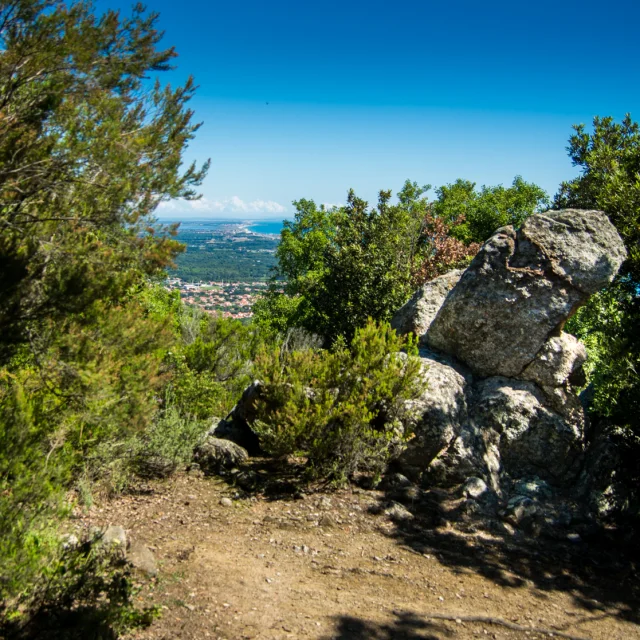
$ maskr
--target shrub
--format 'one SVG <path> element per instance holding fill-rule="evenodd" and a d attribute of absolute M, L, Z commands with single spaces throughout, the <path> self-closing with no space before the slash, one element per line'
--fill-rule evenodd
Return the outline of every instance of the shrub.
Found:
<path fill-rule="evenodd" d="M 50 551 L 42 536 L 50 519 L 60 515 L 63 494 L 82 472 L 93 480 L 101 476 L 113 484 L 122 483 L 122 462 L 129 454 L 132 441 L 155 423 L 159 406 L 158 397 L 168 378 L 162 370 L 163 357 L 170 340 L 163 327 L 145 314 L 133 299 L 123 307 L 97 303 L 80 316 L 70 316 L 63 322 L 44 322 L 32 330 L 29 341 L 0 372 L 0 561 L 0 599 L 24 589 L 49 561 Z"/>
<path fill-rule="evenodd" d="M 193 451 L 207 429 L 207 424 L 188 415 L 183 416 L 176 407 L 169 404 L 152 427 L 139 437 L 133 467 L 138 475 L 144 477 L 165 477 L 191 462 Z"/>
<path fill-rule="evenodd" d="M 181 325 L 183 333 L 183 344 L 175 348 L 169 356 L 168 363 L 173 375 L 170 387 L 173 400 L 183 415 L 191 415 L 199 420 L 227 414 L 243 391 L 253 378 L 253 360 L 265 340 L 265 333 L 258 326 L 244 324 L 238 320 L 184 310 L 181 317 Z"/>
<path fill-rule="evenodd" d="M 594 117 L 591 133 L 582 125 L 574 125 L 575 132 L 569 140 L 568 151 L 574 165 L 580 167 L 582 173 L 573 180 L 562 184 L 553 204 L 557 207 L 595 208 L 605 211 L 625 242 L 628 256 L 614 282 L 605 290 L 593 296 L 567 324 L 567 330 L 584 340 L 588 351 L 587 372 L 593 399 L 590 409 L 593 427 L 604 433 L 615 446 L 621 462 L 615 472 L 617 484 L 624 484 L 635 497 L 621 508 L 620 512 L 640 514 L 640 375 L 640 182 L 638 178 L 640 166 L 640 125 L 627 114 L 619 124 L 610 117 Z"/>
<path fill-rule="evenodd" d="M 100 640 L 118 637 L 121 632 L 138 627 L 148 626 L 159 613 L 157 606 L 139 608 L 134 605 L 134 598 L 138 590 L 134 585 L 130 569 L 120 551 L 109 549 L 92 540 L 76 545 L 63 545 L 58 537 L 55 555 L 41 573 L 40 579 L 32 584 L 28 592 L 11 602 L 0 605 L 0 634 L 6 639 L 53 638 L 64 640 Z"/>
<path fill-rule="evenodd" d="M 400 423 L 398 416 L 404 402 L 416 396 L 420 362 L 415 356 L 416 348 L 413 338 L 399 338 L 388 324 L 378 324 L 369 319 L 365 327 L 357 329 L 349 349 L 343 339 L 339 339 L 330 351 L 310 349 L 290 351 L 278 348 L 264 350 L 258 358 L 257 365 L 263 385 L 254 426 L 265 449 L 274 455 L 299 454 L 308 457 L 309 476 L 326 478 L 341 484 L 357 472 L 364 471 L 379 477 L 393 451 L 409 436 Z M 409 355 L 400 352 L 403 348 Z"/>

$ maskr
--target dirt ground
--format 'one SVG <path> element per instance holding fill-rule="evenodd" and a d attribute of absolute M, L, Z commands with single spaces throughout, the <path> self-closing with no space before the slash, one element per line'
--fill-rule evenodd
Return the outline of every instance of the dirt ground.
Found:
<path fill-rule="evenodd" d="M 258 495 L 239 498 L 235 488 L 218 479 L 183 475 L 149 485 L 147 490 L 92 507 L 77 521 L 80 527 L 123 525 L 131 538 L 150 546 L 157 560 L 160 574 L 154 579 L 141 578 L 140 602 L 161 605 L 163 614 L 150 627 L 131 636 L 134 640 L 288 638 L 387 640 L 398 638 L 588 638 L 593 640 L 640 639 L 640 590 L 634 564 L 621 559 L 606 544 L 595 550 L 582 541 L 525 541 L 514 535 L 493 535 L 481 530 L 458 531 L 427 510 L 407 505 L 413 516 L 400 519 L 384 512 L 390 502 L 383 492 L 354 488 L 337 492 L 322 492 L 273 497 Z"/>

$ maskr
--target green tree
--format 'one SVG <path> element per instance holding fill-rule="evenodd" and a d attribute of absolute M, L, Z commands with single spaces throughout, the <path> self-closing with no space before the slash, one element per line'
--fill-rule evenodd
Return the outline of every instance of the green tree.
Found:
<path fill-rule="evenodd" d="M 297 209 L 295 221 L 285 224 L 278 252 L 278 266 L 268 294 L 255 308 L 257 320 L 281 331 L 294 325 L 322 335 L 331 343 L 340 334 L 351 340 L 356 328 L 364 326 L 369 316 L 380 321 L 389 319 L 391 315 L 409 296 L 414 286 L 413 277 L 426 252 L 422 234 L 428 202 L 424 195 L 429 188 L 407 181 L 398 195 L 398 204 L 390 205 L 391 191 L 381 192 L 377 206 L 372 208 L 350 190 L 346 206 L 329 210 L 317 207 L 313 201 L 303 200 L 294 203 Z"/>
<path fill-rule="evenodd" d="M 581 168 L 581 175 L 573 180 L 562 184 L 555 200 L 555 207 L 595 208 L 605 211 L 618 230 L 628 251 L 628 257 L 614 282 L 608 290 L 594 296 L 587 306 L 580 310 L 569 327 L 590 345 L 591 367 L 591 379 L 595 385 L 594 409 L 599 415 L 604 416 L 640 435 L 639 409 L 640 393 L 640 297 L 637 292 L 640 281 L 640 128 L 628 114 L 621 123 L 617 123 L 610 117 L 594 117 L 592 133 L 588 133 L 584 125 L 576 125 L 574 135 L 570 138 L 568 151 L 573 163 Z"/>
<path fill-rule="evenodd" d="M 315 325 L 309 328 L 333 340 L 340 334 L 350 341 L 356 329 L 365 325 L 369 317 L 385 322 L 409 297 L 414 287 L 412 279 L 416 264 L 422 262 L 422 233 L 427 206 L 426 198 L 422 198 L 428 187 L 419 188 L 408 181 L 399 195 L 399 205 L 390 205 L 391 191 L 381 192 L 376 208 L 368 208 L 368 203 L 349 192 L 346 206 L 338 210 L 335 239 L 327 247 L 324 254 L 324 271 L 318 285 L 309 293 L 310 303 L 316 312 Z"/>
<path fill-rule="evenodd" d="M 137 4 L 128 19 L 111 10 L 97 18 L 90 2 L 53 0 L 0 0 L 0 570 L 0 601 L 34 590 L 32 582 L 49 564 L 48 532 L 62 495 L 101 446 L 144 432 L 157 422 L 159 400 L 171 373 L 164 364 L 167 351 L 176 339 L 175 300 L 142 294 L 148 277 L 160 273 L 180 249 L 170 229 L 157 225 L 152 214 L 159 202 L 169 198 L 194 198 L 207 167 L 182 166 L 182 153 L 198 128 L 187 105 L 195 89 L 192 79 L 176 89 L 161 84 L 158 77 L 176 55 L 173 49 L 158 49 L 162 34 L 155 29 L 156 17 Z"/>
<path fill-rule="evenodd" d="M 640 501 L 637 489 L 640 482 L 640 182 L 640 126 L 627 114 L 620 124 L 610 117 L 594 117 L 592 131 L 588 132 L 583 124 L 574 126 L 575 133 L 570 137 L 568 151 L 575 166 L 580 167 L 581 173 L 576 179 L 562 184 L 555 198 L 555 206 L 559 208 L 570 207 L 598 209 L 605 211 L 624 240 L 629 255 L 617 277 L 609 288 L 593 296 L 568 323 L 567 329 L 580 337 L 586 343 L 588 350 L 587 372 L 593 393 L 591 412 L 598 430 L 603 430 L 616 443 L 622 462 L 617 476 L 636 491 L 635 501 Z"/>
<path fill-rule="evenodd" d="M 169 69 L 175 50 L 156 48 L 162 34 L 155 29 L 156 14 L 145 15 L 143 6 L 137 5 L 128 19 L 111 10 L 96 18 L 88 1 L 65 3 L 60 0 L 0 1 L 0 267 L 3 276 L 0 288 L 0 333 L 4 344 L 22 341 L 26 327 L 39 318 L 81 311 L 96 299 L 116 298 L 142 275 L 152 274 L 167 265 L 180 247 L 171 237 L 171 230 L 155 226 L 152 214 L 160 200 L 178 197 L 193 198 L 206 168 L 181 167 L 182 151 L 198 129 L 186 104 L 195 91 L 192 79 L 177 89 L 151 82 L 148 76 Z"/>
<path fill-rule="evenodd" d="M 549 206 L 550 202 L 545 191 L 533 183 L 529 183 L 516 175 L 510 187 L 498 186 L 483 186 L 477 191 L 475 183 L 460 179 L 454 183 L 443 186 L 436 190 L 437 197 L 433 205 L 434 216 L 451 225 L 451 236 L 467 244 L 484 242 L 500 227 L 508 225 L 520 226 L 528 216 Z"/>
<path fill-rule="evenodd" d="M 258 323 L 282 334 L 290 327 L 304 327 L 316 330 L 316 310 L 310 305 L 310 294 L 320 284 L 325 272 L 325 252 L 335 236 L 337 229 L 337 210 L 317 206 L 313 200 L 302 199 L 293 203 L 296 213 L 293 221 L 284 221 L 281 233 L 281 240 L 276 250 L 277 265 L 266 295 L 259 299 L 254 307 L 255 317 Z"/>

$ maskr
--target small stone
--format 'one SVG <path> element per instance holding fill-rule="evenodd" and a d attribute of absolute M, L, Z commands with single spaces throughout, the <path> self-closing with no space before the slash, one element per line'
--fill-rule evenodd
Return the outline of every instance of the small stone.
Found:
<path fill-rule="evenodd" d="M 398 503 L 393 502 L 389 508 L 385 510 L 385 514 L 391 519 L 397 521 L 402 521 L 409 520 L 414 518 L 413 514 L 409 511 L 402 505 Z"/>
<path fill-rule="evenodd" d="M 154 555 L 148 547 L 141 543 L 133 540 L 127 553 L 127 561 L 135 568 L 145 573 L 150 576 L 156 576 L 158 571 Z"/>
<path fill-rule="evenodd" d="M 193 462 L 189 467 L 188 474 L 189 476 L 194 477 L 203 477 L 204 475 L 203 471 L 198 463 Z"/>
<path fill-rule="evenodd" d="M 221 506 L 228 507 L 232 507 L 233 503 L 231 499 L 227 497 L 224 497 L 220 499 L 219 503 Z"/>
<path fill-rule="evenodd" d="M 221 472 L 222 470 L 229 469 L 229 473 L 240 472 L 235 467 L 239 464 L 245 462 L 248 458 L 248 453 L 244 448 L 229 440 L 214 437 L 209 435 L 198 445 L 194 451 L 194 462 L 200 465 L 201 469 L 208 474 L 216 474 Z"/>
<path fill-rule="evenodd" d="M 400 473 L 393 473 L 386 476 L 381 484 L 381 488 L 387 488 L 408 487 L 412 485 L 411 481 L 404 475 Z"/>
<path fill-rule="evenodd" d="M 335 523 L 332 517 L 328 514 L 324 514 L 320 519 L 318 523 L 320 527 L 330 528 L 335 526 Z"/>
<path fill-rule="evenodd" d="M 471 477 L 466 480 L 464 485 L 463 492 L 466 497 L 476 499 L 483 495 L 488 489 L 487 485 L 481 478 L 475 477 Z"/>
<path fill-rule="evenodd" d="M 61 536 L 61 540 L 62 548 L 66 550 L 74 548 L 78 546 L 79 542 L 78 538 L 73 534 L 65 534 Z"/>
<path fill-rule="evenodd" d="M 103 532 L 101 539 L 102 545 L 109 547 L 115 546 L 125 551 L 127 544 L 127 538 L 123 526 L 111 525 Z"/>

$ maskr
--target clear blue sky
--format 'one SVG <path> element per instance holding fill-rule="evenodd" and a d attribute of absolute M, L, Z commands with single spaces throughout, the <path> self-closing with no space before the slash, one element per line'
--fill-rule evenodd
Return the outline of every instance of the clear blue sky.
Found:
<path fill-rule="evenodd" d="M 318 2 L 283 0 L 188 1 L 148 0 L 148 8 L 159 13 L 166 44 L 178 48 L 177 70 L 164 76 L 174 84 L 192 73 L 201 89 L 191 104 L 203 126 L 188 151 L 187 160 L 212 158 L 212 168 L 202 188 L 204 200 L 195 206 L 177 203 L 161 213 L 174 218 L 210 215 L 247 218 L 292 216 L 291 201 L 303 197 L 326 203 L 342 203 L 349 188 L 372 201 L 380 188 L 398 190 L 406 178 L 438 186 L 461 177 L 483 184 L 509 184 L 517 173 L 554 194 L 560 181 L 577 175 L 565 151 L 572 123 L 590 122 L 595 114 L 621 118 L 627 111 L 640 120 L 640 0 L 502 2 L 409 0 L 356 2 L 349 0 Z M 131 6 L 119 0 L 98 0 L 97 8 Z"/>

